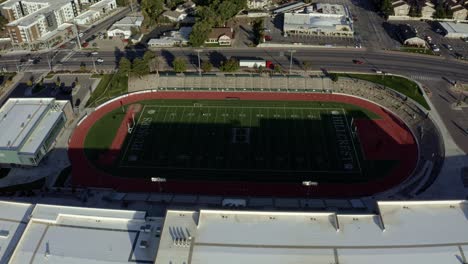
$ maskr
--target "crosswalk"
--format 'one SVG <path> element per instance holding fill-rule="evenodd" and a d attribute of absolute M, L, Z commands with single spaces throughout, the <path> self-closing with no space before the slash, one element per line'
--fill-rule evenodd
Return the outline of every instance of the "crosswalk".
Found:
<path fill-rule="evenodd" d="M 425 81 L 437 81 L 441 80 L 440 77 L 429 76 L 423 75 L 412 75 L 408 77 L 412 78 L 410 79 Z"/>

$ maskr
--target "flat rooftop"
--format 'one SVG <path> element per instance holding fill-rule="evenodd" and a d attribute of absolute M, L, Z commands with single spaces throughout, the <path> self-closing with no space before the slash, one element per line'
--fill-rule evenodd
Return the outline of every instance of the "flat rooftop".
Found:
<path fill-rule="evenodd" d="M 9 263 L 16 263 L 20 264 L 27 263 L 77 263 L 84 264 L 91 263 L 95 264 L 102 263 L 150 263 L 154 260 L 160 239 L 156 237 L 156 229 L 162 225 L 162 219 L 153 218 L 147 221 L 145 212 L 116 210 L 97 209 L 43 205 L 37 205 L 32 213 L 32 217 Z M 146 241 L 144 249 L 140 246 L 142 241 Z"/>
<path fill-rule="evenodd" d="M 0 263 L 8 263 L 8 261 L 23 233 L 27 225 L 29 218 L 34 206 L 31 204 L 0 201 L 0 210 L 1 214 L 0 223 Z"/>
<path fill-rule="evenodd" d="M 0 149 L 11 150 L 16 150 L 23 153 L 34 153 L 42 143 L 45 138 L 61 116 L 64 105 L 68 103 L 67 101 L 57 101 L 53 98 L 10 98 L 0 109 L 0 135 Z"/>
<path fill-rule="evenodd" d="M 244 264 L 265 263 L 273 264 L 288 263 L 337 263 L 354 263 L 358 264 L 373 263 L 457 263 L 457 257 L 468 255 L 464 250 L 468 249 L 468 223 L 467 219 L 468 207 L 467 201 L 446 201 L 442 202 L 378 202 L 380 214 L 370 214 L 358 215 L 327 213 L 269 212 L 202 210 L 198 213 L 194 212 L 168 211 L 156 263 L 183 263 L 202 264 L 221 263 L 230 264 L 240 263 Z M 185 239 L 180 242 L 174 234 Z M 184 231 L 174 233 L 174 229 Z"/>
<path fill-rule="evenodd" d="M 448 32 L 446 33 L 463 33 L 468 34 L 468 24 L 463 23 L 445 22 L 439 22 L 442 27 Z"/>
<path fill-rule="evenodd" d="M 49 106 L 54 100 L 53 98 L 35 99 L 9 99 L 0 110 L 0 132 L 0 148 L 5 149 L 14 149 L 19 147 L 27 136 L 31 129 L 34 128 L 43 116 L 48 110 Z"/>

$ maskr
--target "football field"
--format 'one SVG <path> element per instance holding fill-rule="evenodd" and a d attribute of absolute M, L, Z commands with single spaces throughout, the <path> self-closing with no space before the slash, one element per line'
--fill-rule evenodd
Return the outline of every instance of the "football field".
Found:
<path fill-rule="evenodd" d="M 142 108 L 128 125 L 132 130 L 127 135 L 121 150 L 116 169 L 120 174 L 139 174 L 170 178 L 188 179 L 274 181 L 294 181 L 311 180 L 327 178 L 353 181 L 362 177 L 362 156 L 359 143 L 353 132 L 352 121 L 353 116 L 369 118 L 370 114 L 355 106 L 338 103 L 267 101 L 242 101 L 232 98 L 227 100 L 206 100 L 202 101 L 188 100 L 158 100 L 141 102 Z"/>

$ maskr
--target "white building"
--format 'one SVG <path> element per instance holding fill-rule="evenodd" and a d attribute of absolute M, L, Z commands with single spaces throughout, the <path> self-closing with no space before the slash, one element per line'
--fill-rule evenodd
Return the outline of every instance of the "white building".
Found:
<path fill-rule="evenodd" d="M 348 9 L 342 5 L 317 3 L 311 6 L 306 7 L 303 12 L 291 13 L 285 13 L 284 18 L 283 31 L 287 34 L 302 35 L 335 36 L 342 36 L 351 37 L 354 35 L 352 21 L 350 17 Z"/>
<path fill-rule="evenodd" d="M 79 25 L 82 25 L 91 24 L 96 21 L 100 19 L 101 15 L 102 14 L 98 11 L 94 10 L 88 10 L 78 15 L 80 16 L 75 17 L 74 22 Z"/>
<path fill-rule="evenodd" d="M 108 36 L 114 37 L 122 37 L 125 39 L 129 39 L 132 34 L 132 28 L 134 28 L 139 29 L 141 26 L 143 21 L 143 17 L 141 16 L 133 16 L 129 17 L 125 17 L 122 19 L 114 23 L 107 31 Z"/>
<path fill-rule="evenodd" d="M 159 38 L 150 39 L 147 43 L 149 47 L 155 48 L 160 47 L 170 47 L 178 45 L 187 45 L 189 41 L 190 34 L 192 31 L 192 27 L 182 27 L 177 31 L 171 31 L 163 37 Z"/>
<path fill-rule="evenodd" d="M 167 211 L 155 264 L 180 263 L 203 264 L 251 264 L 266 263 L 270 264 L 301 263 L 327 264 L 334 263 L 359 264 L 406 264 L 421 263 L 428 264 L 463 263 L 468 255 L 468 201 L 424 201 L 410 202 L 378 202 L 378 214 L 337 214 L 333 212 L 279 212 L 216 210 L 186 211 Z"/>
<path fill-rule="evenodd" d="M 15 249 L 9 263 L 13 264 L 36 263 L 62 264 L 69 263 L 92 264 L 127 263 L 150 263 L 154 261 L 159 243 L 159 236 L 162 220 L 158 218 L 147 218 L 145 212 L 59 206 L 38 204 L 30 214 L 30 219 L 19 243 L 13 245 Z"/>
<path fill-rule="evenodd" d="M 446 38 L 468 38 L 468 24 L 463 23 L 445 22 L 439 22 L 442 29 Z"/>
<path fill-rule="evenodd" d="M 183 21 L 187 16 L 187 12 L 186 14 L 183 10 L 182 12 L 176 11 L 168 10 L 164 12 L 163 11 L 162 16 L 163 16 L 167 18 L 171 21 L 174 22 L 178 22 Z"/>
<path fill-rule="evenodd" d="M 42 158 L 46 155 L 53 144 L 56 137 L 60 132 L 73 117 L 70 101 L 59 101 L 52 98 L 10 98 L 0 109 L 0 164 L 11 164 L 33 166 L 38 165 Z"/>

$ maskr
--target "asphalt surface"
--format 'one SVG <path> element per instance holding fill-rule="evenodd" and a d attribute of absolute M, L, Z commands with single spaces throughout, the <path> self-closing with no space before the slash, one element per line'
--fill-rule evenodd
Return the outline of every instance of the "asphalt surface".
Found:
<path fill-rule="evenodd" d="M 293 56 L 293 70 L 301 70 L 301 61 L 310 61 L 312 65 L 311 70 L 322 70 L 368 72 L 379 70 L 390 73 L 403 74 L 409 76 L 428 76 L 439 78 L 444 77 L 460 81 L 468 82 L 468 63 L 451 58 L 415 55 L 401 52 L 367 51 L 363 49 L 297 49 Z M 96 66 L 98 70 L 105 70 L 114 69 L 118 60 L 122 55 L 129 58 L 142 57 L 144 50 L 128 50 L 119 52 L 113 51 L 100 51 L 97 56 L 88 56 L 89 51 L 60 50 L 56 55 L 49 53 L 54 70 L 78 70 L 83 62 L 88 67 L 92 67 L 92 62 L 101 57 L 105 62 Z M 285 69 L 289 69 L 289 53 L 287 49 L 267 48 L 257 48 L 253 49 L 205 49 L 201 54 L 201 60 L 210 60 L 215 66 L 225 58 L 235 57 L 239 58 L 246 57 L 253 57 L 266 59 L 280 65 Z M 18 66 L 21 71 L 44 71 L 49 69 L 47 54 L 41 54 L 41 61 L 36 64 L 26 62 L 19 66 L 19 61 L 25 55 L 1 56 L 0 61 L 0 67 L 4 67 L 9 71 L 16 71 Z M 186 49 L 166 49 L 158 52 L 166 61 L 170 65 L 175 57 L 185 57 L 192 65 L 192 69 L 196 70 L 196 52 Z M 366 62 L 360 65 L 353 64 L 354 58 Z"/>

